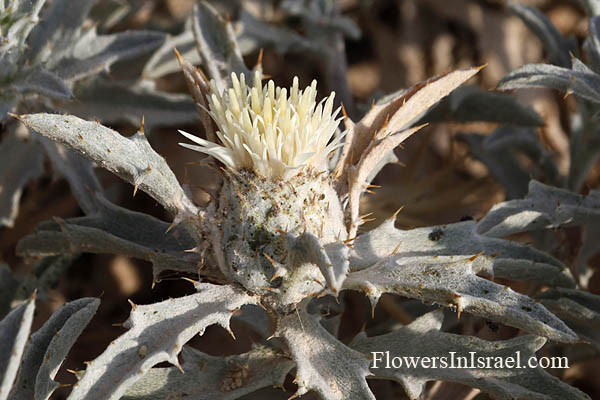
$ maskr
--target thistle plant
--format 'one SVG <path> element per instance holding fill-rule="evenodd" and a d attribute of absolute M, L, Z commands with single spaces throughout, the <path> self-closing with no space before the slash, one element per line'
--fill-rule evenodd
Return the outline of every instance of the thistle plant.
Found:
<path fill-rule="evenodd" d="M 472 350 L 486 356 L 506 357 L 518 351 L 529 358 L 547 342 L 574 343 L 589 339 L 543 306 L 557 305 L 550 293 L 543 304 L 489 278 L 517 280 L 552 287 L 579 300 L 575 281 L 566 266 L 555 257 L 525 244 L 497 237 L 512 221 L 504 216 L 401 231 L 394 226 L 396 213 L 370 232 L 361 229 L 368 217 L 360 214 L 360 199 L 396 147 L 423 127 L 418 124 L 424 113 L 480 70 L 474 67 L 437 76 L 377 103 L 358 121 L 340 117 L 333 93 L 318 102 L 315 82 L 303 89 L 296 79 L 289 90 L 263 81 L 262 66 L 257 65 L 252 73 L 226 73 L 243 63 L 226 22 L 220 35 L 225 53 L 215 53 L 210 82 L 181 56 L 178 60 L 200 114 L 205 138 L 182 132 L 189 141 L 181 145 L 209 156 L 207 161 L 219 173 L 220 189 L 206 207 L 197 206 L 161 156 L 152 149 L 142 128 L 129 138 L 101 124 L 73 116 L 42 113 L 14 115 L 30 129 L 73 150 L 132 184 L 156 200 L 172 216 L 168 222 L 117 206 L 107 199 L 89 161 L 65 152 L 55 163 L 70 185 L 86 216 L 46 221 L 18 244 L 18 254 L 31 257 L 83 252 L 123 254 L 152 262 L 156 281 L 165 269 L 197 274 L 196 293 L 148 305 L 132 305 L 131 315 L 122 325 L 128 329 L 80 372 L 68 399 L 238 398 L 265 387 L 282 386 L 289 372 L 295 376 L 295 397 L 313 391 L 322 399 L 375 399 L 366 379 L 385 379 L 399 382 L 410 398 L 419 398 L 429 380 L 460 382 L 501 399 L 588 399 L 587 395 L 552 376 L 542 368 L 469 370 L 415 367 L 373 368 L 372 352 L 389 350 L 392 356 L 432 356 L 453 352 L 466 357 Z M 496 342 L 441 331 L 443 313 L 439 310 L 424 314 L 407 325 L 384 334 L 368 336 L 363 332 L 346 344 L 339 339 L 335 318 L 328 318 L 324 299 L 343 300 L 344 291 L 359 291 L 369 299 L 374 310 L 383 293 L 397 294 L 440 306 L 517 328 L 530 334 Z M 247 322 L 262 338 L 249 352 L 227 357 L 209 356 L 185 344 L 213 324 L 231 332 L 230 323 L 234 317 Z M 20 390 L 12 373 L 2 380 L 2 394 Z M 23 348 L 23 335 L 13 334 L 19 350 Z M 586 297 L 579 305 L 592 309 L 594 302 Z M 155 367 L 165 361 L 174 367 Z M 35 388 L 34 398 L 43 397 Z"/>

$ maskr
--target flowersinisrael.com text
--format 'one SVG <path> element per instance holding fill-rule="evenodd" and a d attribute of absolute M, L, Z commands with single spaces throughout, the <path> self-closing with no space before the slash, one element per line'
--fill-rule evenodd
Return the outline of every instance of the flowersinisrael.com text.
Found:
<path fill-rule="evenodd" d="M 421 357 L 417 356 L 391 356 L 389 351 L 381 352 L 372 352 L 372 363 L 371 368 L 392 368 L 396 369 L 405 368 L 419 368 L 432 369 L 436 368 L 449 369 L 499 369 L 544 368 L 569 368 L 567 357 L 521 357 L 521 352 L 517 351 L 511 356 L 506 357 L 494 356 L 479 356 L 476 351 L 469 352 L 469 356 L 459 355 L 455 352 L 449 352 L 448 355 L 442 356 Z"/>

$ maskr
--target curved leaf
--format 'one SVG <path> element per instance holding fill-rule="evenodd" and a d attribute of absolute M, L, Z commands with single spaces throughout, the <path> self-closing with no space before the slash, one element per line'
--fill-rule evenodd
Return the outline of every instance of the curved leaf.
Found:
<path fill-rule="evenodd" d="M 11 399 L 18 400 L 46 400 L 61 385 L 53 380 L 70 349 L 95 313 L 100 303 L 99 299 L 83 298 L 66 304 L 53 314 L 49 320 L 37 331 L 32 335 L 25 349 L 21 366 L 21 371 L 11 393 Z"/>
<path fill-rule="evenodd" d="M 295 396 L 300 396 L 312 389 L 323 398 L 328 400 L 363 399 L 375 400 L 364 378 L 369 374 L 369 362 L 367 357 L 358 352 L 347 347 L 323 328 L 316 317 L 307 313 L 305 309 L 299 306 L 297 310 L 280 319 L 275 335 L 283 338 L 287 344 L 297 367 L 295 383 L 299 386 Z"/>
<path fill-rule="evenodd" d="M 0 321 L 0 400 L 6 400 L 12 387 L 14 381 L 17 375 L 24 349 L 28 339 L 33 319 L 33 315 L 35 306 L 35 297 L 31 297 L 27 302 L 23 303 L 7 315 L 4 319 Z"/>
<path fill-rule="evenodd" d="M 134 306 L 130 316 L 123 326 L 130 328 L 127 332 L 111 343 L 103 353 L 89 364 L 82 377 L 73 388 L 68 400 L 118 399 L 125 394 L 126 390 L 158 363 L 166 361 L 180 368 L 177 356 L 185 343 L 198 333 L 202 334 L 208 326 L 218 324 L 229 330 L 229 320 L 234 311 L 246 304 L 255 304 L 258 300 L 232 286 L 223 286 L 208 284 L 198 284 L 199 293 L 148 305 Z"/>
<path fill-rule="evenodd" d="M 459 314 L 463 311 L 525 330 L 561 342 L 576 342 L 578 339 L 575 333 L 544 307 L 529 297 L 518 293 L 506 286 L 500 285 L 475 275 L 486 265 L 491 264 L 491 258 L 484 256 L 459 259 L 452 257 L 416 257 L 408 260 L 399 255 L 390 258 L 364 270 L 350 273 L 344 283 L 344 289 L 362 290 L 369 298 L 374 308 L 382 293 L 394 293 L 426 302 L 455 307 Z"/>
<path fill-rule="evenodd" d="M 164 159 L 152 149 L 143 132 L 139 132 L 130 138 L 124 137 L 115 131 L 103 126 L 96 122 L 89 122 L 73 116 L 46 114 L 30 114 L 19 116 L 20 120 L 31 129 L 47 137 L 71 148 L 144 191 L 160 203 L 169 212 L 173 215 L 195 216 L 200 212 L 183 191 L 175 176 Z"/>
<path fill-rule="evenodd" d="M 277 386 L 283 387 L 285 378 L 289 371 L 294 367 L 294 363 L 288 358 L 273 350 L 265 347 L 256 347 L 246 353 L 227 357 L 213 357 L 185 345 L 182 351 L 182 369 L 184 373 L 176 368 L 153 368 L 131 387 L 122 399 L 127 400 L 162 400 L 166 398 L 185 398 L 191 400 L 210 400 L 214 399 L 229 400 L 237 399 L 264 387 Z"/>
<path fill-rule="evenodd" d="M 543 252 L 521 243 L 481 235 L 477 231 L 477 224 L 473 221 L 465 221 L 459 223 L 406 230 L 399 230 L 394 227 L 394 218 L 391 218 L 376 228 L 359 236 L 354 242 L 350 262 L 350 270 L 361 270 L 391 257 L 408 260 L 418 257 L 429 257 L 433 263 L 438 256 L 454 257 L 458 259 L 471 257 L 478 254 L 493 256 L 489 263 L 484 263 L 482 273 L 492 277 L 529 281 L 556 286 L 575 287 L 575 281 L 567 268 L 557 259 Z"/>
<path fill-rule="evenodd" d="M 371 370 L 375 378 L 395 380 L 402 384 L 408 395 L 415 399 L 419 397 L 428 381 L 437 380 L 455 382 L 479 389 L 492 395 L 494 399 L 507 400 L 537 400 L 590 399 L 587 395 L 563 382 L 548 373 L 541 367 L 529 368 L 527 363 L 544 344 L 546 339 L 530 335 L 507 340 L 492 342 L 473 337 L 440 332 L 443 316 L 442 312 L 433 312 L 424 315 L 405 327 L 384 335 L 369 337 L 362 333 L 350 343 L 350 347 L 372 356 L 373 361 Z M 468 364 L 476 357 L 475 362 L 483 361 L 483 368 L 475 363 L 475 368 L 456 368 L 459 363 Z M 497 366 L 497 360 L 503 360 L 503 369 Z M 401 360 L 392 365 L 390 360 L 395 358 Z M 511 362 L 515 368 L 507 368 Z"/>

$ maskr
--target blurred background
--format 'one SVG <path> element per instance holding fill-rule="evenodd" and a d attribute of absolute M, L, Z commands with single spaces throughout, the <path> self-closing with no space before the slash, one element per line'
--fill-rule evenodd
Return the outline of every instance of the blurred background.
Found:
<path fill-rule="evenodd" d="M 304 86 L 317 78 L 321 98 L 334 89 L 353 121 L 359 119 L 377 99 L 441 73 L 464 67 L 487 65 L 469 84 L 492 92 L 501 78 L 521 65 L 548 61 L 541 42 L 500 0 L 342 0 L 328 4 L 337 17 L 326 22 L 334 26 L 329 35 L 317 35 L 305 15 L 313 11 L 302 1 L 292 2 L 282 11 L 280 1 L 224 1 L 212 2 L 234 26 L 247 66 L 255 66 L 262 50 L 263 71 L 281 86 L 289 86 L 296 75 Z M 402 229 L 481 218 L 495 203 L 525 194 L 511 190 L 477 158 L 461 138 L 465 134 L 487 135 L 500 126 L 499 121 L 471 121 L 465 117 L 447 118 L 441 109 L 437 119 L 395 151 L 399 161 L 385 167 L 373 183 L 382 186 L 363 198 L 363 213 L 373 212 L 374 221 L 362 227 L 368 231 L 403 206 L 396 225 Z M 37 310 L 35 330 L 64 302 L 87 296 L 102 298 L 99 311 L 74 347 L 57 378 L 64 382 L 76 382 L 67 369 L 84 369 L 83 362 L 99 355 L 109 342 L 125 331 L 117 325 L 128 317 L 130 306 L 127 299 L 141 305 L 193 292 L 193 286 L 177 274 L 164 274 L 154 286 L 151 264 L 120 256 L 82 254 L 76 258 Z M 27 185 L 22 196 L 19 214 L 12 228 L 0 228 L 0 258 L 11 266 L 19 277 L 31 273 L 33 261 L 15 255 L 17 241 L 34 230 L 37 224 L 54 216 L 64 218 L 83 215 L 65 182 L 47 165 L 45 175 Z M 132 29 L 153 29 L 168 32 L 175 38 L 185 37 L 194 0 L 101 0 L 92 14 L 107 23 L 98 27 L 106 33 Z M 544 121 L 534 129 L 545 150 L 555 159 L 560 172 L 566 175 L 569 165 L 569 115 L 577 105 L 572 97 L 547 89 L 531 89 L 512 92 L 520 105 L 531 107 Z M 196 201 L 204 205 L 216 183 L 212 170 L 197 163 L 203 155 L 179 147 L 178 128 L 201 136 L 202 126 L 194 116 L 165 128 L 157 125 L 147 134 L 151 144 L 167 161 L 181 181 L 190 185 Z M 347 342 L 364 327 L 368 330 L 411 321 L 425 306 L 394 296 L 384 296 L 371 320 L 369 301 L 354 292 L 342 298 L 347 307 L 342 317 L 341 338 Z M 105 79 L 129 79 L 135 66 L 146 66 L 144 78 L 164 92 L 187 94 L 182 74 L 173 65 L 172 50 L 166 49 L 162 56 L 114 66 Z M 580 45 L 588 33 L 588 17 L 576 0 L 530 0 L 519 2 L 537 7 L 552 21 L 564 36 L 572 36 Z M 219 327 L 210 327 L 203 337 L 192 339 L 192 345 L 211 355 L 237 354 L 249 349 L 255 335 L 239 323 L 232 323 L 237 342 Z M 156 202 L 140 191 L 133 198 L 131 186 L 102 170 L 96 170 L 112 202 L 168 220 L 168 216 Z M 600 364 L 597 358 L 573 364 L 570 369 L 549 371 L 600 400 Z M 484 319 L 465 315 L 450 331 L 496 340 L 509 338 L 517 334 L 514 328 L 487 323 Z M 432 383 L 425 399 L 472 399 L 478 391 L 456 384 Z M 575 229 L 558 231 L 559 241 L 556 251 L 567 261 L 577 253 L 580 233 Z M 380 399 L 402 399 L 404 395 L 400 386 L 390 382 L 369 381 L 375 393 Z M 290 380 L 287 393 L 275 389 L 253 394 L 246 398 L 289 398 L 294 386 Z M 599 188 L 600 170 L 597 164 L 586 179 L 582 193 Z M 109 126 L 128 136 L 140 126 L 118 118 Z M 600 294 L 599 257 L 588 286 L 591 293 Z M 173 44 L 192 62 L 199 61 L 183 39 Z M 537 289 L 522 283 L 504 282 L 523 293 L 531 293 Z M 63 399 L 69 388 L 60 389 L 52 398 Z M 530 160 L 521 158 L 525 171 Z M 503 110 L 486 110 L 491 114 Z M 154 116 L 145 115 L 146 122 Z"/>

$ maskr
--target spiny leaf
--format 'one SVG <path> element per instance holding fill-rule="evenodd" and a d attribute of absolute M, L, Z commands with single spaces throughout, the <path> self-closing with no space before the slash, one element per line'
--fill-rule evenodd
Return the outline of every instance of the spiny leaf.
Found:
<path fill-rule="evenodd" d="M 59 384 L 53 380 L 70 349 L 95 313 L 100 303 L 99 299 L 83 298 L 66 304 L 54 313 L 42 327 L 32 335 L 25 349 L 23 356 L 20 373 L 11 393 L 11 399 L 18 400 L 47 400 Z"/>
<path fill-rule="evenodd" d="M 328 400 L 359 399 L 375 400 L 364 378 L 369 374 L 369 362 L 367 357 L 347 347 L 323 328 L 316 317 L 307 313 L 304 307 L 299 306 L 297 312 L 293 312 L 282 318 L 279 322 L 276 334 L 284 339 L 288 346 L 296 365 L 296 375 L 295 383 L 299 386 L 295 396 L 300 396 L 311 390 L 315 391 L 323 398 Z"/>
<path fill-rule="evenodd" d="M 167 232 L 169 224 L 145 214 L 130 211 L 115 205 L 100 197 L 96 201 L 99 211 L 84 217 L 63 220 L 57 219 L 40 224 L 35 232 L 22 239 L 17 246 L 17 253 L 25 256 L 36 257 L 84 252 L 97 253 L 120 254 L 153 262 L 155 280 L 163 270 L 175 270 L 196 273 L 201 257 L 195 253 L 185 251 L 192 249 L 196 244 L 186 231 L 179 227 Z"/>
<path fill-rule="evenodd" d="M 264 347 L 255 347 L 247 353 L 226 357 L 214 357 L 198 351 L 188 346 L 184 346 L 182 353 L 183 361 L 182 365 L 183 373 L 177 368 L 153 368 L 131 387 L 127 391 L 122 400 L 162 400 L 169 397 L 176 398 L 189 398 L 197 400 L 210 400 L 214 399 L 233 400 L 264 387 L 277 386 L 283 387 L 285 377 L 295 365 L 291 360 L 274 350 Z"/>
<path fill-rule="evenodd" d="M 393 293 L 427 302 L 431 302 L 442 305 L 456 307 L 459 314 L 463 311 L 525 330 L 561 342 L 577 342 L 577 336 L 559 319 L 534 300 L 511 289 L 475 275 L 487 265 L 491 264 L 491 257 L 482 256 L 460 259 L 456 257 L 414 257 L 407 259 L 398 254 L 364 270 L 350 273 L 344 283 L 344 288 L 364 291 L 374 307 L 382 293 Z"/>
<path fill-rule="evenodd" d="M 361 222 L 359 218 L 360 208 L 360 198 L 367 188 L 368 184 L 367 178 L 371 176 L 371 172 L 379 167 L 381 163 L 396 147 L 413 134 L 423 127 L 419 126 L 396 133 L 393 133 L 386 129 L 381 134 L 377 134 L 366 149 L 357 164 L 349 167 L 348 176 L 348 181 L 349 193 L 347 210 L 349 226 L 348 233 L 349 237 L 354 237 Z"/>
<path fill-rule="evenodd" d="M 173 215 L 195 216 L 200 212 L 183 191 L 176 178 L 164 159 L 153 150 L 143 133 L 139 132 L 131 137 L 127 138 L 114 131 L 95 122 L 89 122 L 73 116 L 46 114 L 31 114 L 18 117 L 21 121 L 31 129 L 49 138 L 65 145 L 73 149 L 144 191 L 160 203 Z"/>
<path fill-rule="evenodd" d="M 158 363 L 166 361 L 179 367 L 178 355 L 183 345 L 198 333 L 202 334 L 208 326 L 218 324 L 228 330 L 232 312 L 246 304 L 255 304 L 258 300 L 232 286 L 223 286 L 208 284 L 198 284 L 199 293 L 148 305 L 134 306 L 129 318 L 124 324 L 129 330 L 110 344 L 106 350 L 97 358 L 89 363 L 84 375 L 73 388 L 68 400 L 118 399 L 125 394 L 126 390 Z"/>
<path fill-rule="evenodd" d="M 580 337 L 600 351 L 600 296 L 589 293 L 581 290 L 560 288 L 554 288 L 541 293 L 538 297 L 541 301 L 543 305 L 567 323 Z"/>
<path fill-rule="evenodd" d="M 494 399 L 511 400 L 590 399 L 587 395 L 552 376 L 541 367 L 531 368 L 498 368 L 495 363 L 500 359 L 506 362 L 517 362 L 517 356 L 521 366 L 526 364 L 545 343 L 546 339 L 529 335 L 503 341 L 492 342 L 473 337 L 441 332 L 443 314 L 439 311 L 426 314 L 405 327 L 384 335 L 369 337 L 362 333 L 350 343 L 350 347 L 373 357 L 373 364 L 377 363 L 378 368 L 370 368 L 375 378 L 395 380 L 402 384 L 408 395 L 415 399 L 419 397 L 428 381 L 437 380 L 455 382 L 479 389 L 492 395 Z M 452 364 L 457 366 L 460 358 L 470 362 L 473 352 L 486 363 L 486 356 L 492 360 L 491 367 L 470 369 L 460 368 L 446 368 Z M 389 359 L 398 358 L 403 364 L 387 365 L 386 351 L 389 351 Z M 411 362 L 417 364 L 411 367 Z M 446 362 L 445 368 L 442 361 Z"/>
<path fill-rule="evenodd" d="M 477 231 L 487 236 L 503 237 L 519 232 L 536 231 L 561 227 L 580 226 L 584 228 L 582 236 L 582 243 L 574 263 L 581 285 L 586 286 L 591 275 L 588 266 L 589 259 L 595 255 L 599 250 L 597 238 L 599 231 L 600 211 L 600 191 L 591 191 L 586 197 L 566 190 L 546 185 L 533 180 L 529 183 L 529 192 L 526 198 L 507 202 L 495 205 L 485 217 L 478 223 Z"/>
<path fill-rule="evenodd" d="M 391 99 L 384 104 L 375 105 L 362 119 L 351 127 L 346 135 L 344 150 L 336 167 L 335 175 L 340 181 L 345 183 L 344 175 L 348 173 L 347 169 L 351 166 L 356 164 L 370 143 L 375 134 L 384 137 L 410 127 L 423 113 L 459 86 L 477 73 L 482 68 L 473 68 L 465 70 L 459 70 L 433 78 L 419 84 Z"/>
<path fill-rule="evenodd" d="M 506 90 L 536 87 L 550 88 L 577 95 L 585 99 L 596 103 L 600 103 L 600 76 L 594 72 L 577 59 L 573 59 L 573 69 L 569 69 L 552 65 L 544 64 L 529 64 L 511 72 L 500 80 L 498 87 L 499 90 Z"/>
<path fill-rule="evenodd" d="M 501 203 L 494 206 L 490 211 L 477 225 L 477 232 L 488 236 L 501 237 L 520 232 L 532 231 L 542 229 L 550 229 L 565 226 L 578 226 L 592 224 L 600 218 L 600 191 L 591 191 L 588 196 L 583 196 L 564 189 L 554 187 L 532 180 L 529 185 L 529 192 L 526 198 Z"/>
<path fill-rule="evenodd" d="M 372 266 L 377 263 L 398 256 L 407 260 L 417 257 L 430 257 L 432 262 L 439 256 L 454 257 L 458 259 L 471 257 L 478 254 L 482 254 L 493 257 L 481 272 L 488 276 L 502 278 L 535 282 L 548 285 L 574 287 L 575 282 L 568 269 L 557 259 L 543 252 L 521 243 L 481 235 L 476 230 L 478 225 L 473 221 L 465 221 L 459 223 L 406 230 L 399 230 L 394 227 L 394 218 L 390 218 L 378 227 L 359 236 L 354 242 L 350 262 L 350 270 L 359 270 Z"/>

